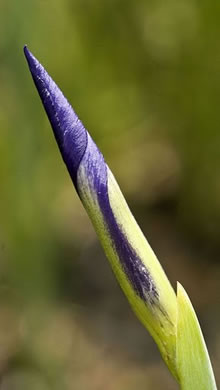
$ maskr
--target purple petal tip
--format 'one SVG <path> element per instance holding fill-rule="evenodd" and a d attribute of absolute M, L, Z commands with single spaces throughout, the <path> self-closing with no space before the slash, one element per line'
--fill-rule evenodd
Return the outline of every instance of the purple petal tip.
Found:
<path fill-rule="evenodd" d="M 43 67 L 28 49 L 26 45 L 24 47 L 24 52 L 31 74 L 51 124 L 64 161 L 75 185 L 76 185 L 76 180 L 77 170 L 86 148 L 87 142 L 87 132 L 69 103 L 55 83 Z"/>

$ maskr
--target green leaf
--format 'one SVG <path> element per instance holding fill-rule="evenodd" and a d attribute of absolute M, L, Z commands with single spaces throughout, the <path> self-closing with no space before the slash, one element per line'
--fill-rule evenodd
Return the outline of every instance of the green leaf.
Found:
<path fill-rule="evenodd" d="M 199 323 L 192 305 L 188 296 L 183 287 L 178 282 L 177 291 L 177 335 L 176 354 L 177 370 L 181 387 L 182 390 L 213 390 L 217 389 L 213 372 L 209 356 L 207 349 Z"/>

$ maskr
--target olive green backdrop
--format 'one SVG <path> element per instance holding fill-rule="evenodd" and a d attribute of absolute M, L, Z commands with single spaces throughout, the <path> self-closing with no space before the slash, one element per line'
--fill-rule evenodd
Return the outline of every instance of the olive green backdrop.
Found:
<path fill-rule="evenodd" d="M 0 390 L 46 390 L 50 389 L 79 390 L 91 390 L 177 389 L 152 340 L 135 318 L 114 279 L 88 219 L 79 201 L 60 156 L 53 135 L 30 76 L 22 51 L 24 43 L 43 64 L 65 94 L 99 146 L 119 182 L 133 212 L 157 254 L 174 286 L 177 279 L 185 286 L 199 315 L 218 381 L 220 380 L 220 243 L 220 1 L 170 0 L 0 0 Z"/>

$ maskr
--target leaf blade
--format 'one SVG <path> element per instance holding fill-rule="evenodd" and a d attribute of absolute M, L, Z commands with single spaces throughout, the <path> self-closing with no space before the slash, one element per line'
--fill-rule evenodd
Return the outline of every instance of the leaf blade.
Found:
<path fill-rule="evenodd" d="M 182 390 L 215 390 L 217 389 L 211 363 L 208 352 L 200 326 L 197 317 L 190 300 L 186 292 L 180 283 L 178 283 L 177 288 L 177 336 L 176 353 L 177 369 Z"/>

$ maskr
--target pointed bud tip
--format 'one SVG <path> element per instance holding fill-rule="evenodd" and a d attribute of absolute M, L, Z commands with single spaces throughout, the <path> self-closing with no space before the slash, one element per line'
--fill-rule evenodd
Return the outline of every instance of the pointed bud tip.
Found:
<path fill-rule="evenodd" d="M 58 87 L 40 63 L 28 49 L 26 44 L 24 47 L 24 53 L 33 79 L 53 129 L 54 133 L 56 139 L 62 155 L 71 176 L 76 185 L 76 176 L 78 167 L 86 148 L 87 142 L 87 133 L 85 129 L 72 108 Z"/>
<path fill-rule="evenodd" d="M 36 58 L 34 56 L 29 50 L 27 46 L 28 45 L 24 45 L 23 51 L 28 64 L 30 70 L 33 77 L 35 76 L 35 71 L 36 73 L 37 68 L 40 68 L 40 64 Z M 42 68 L 43 70 L 43 67 Z"/>
<path fill-rule="evenodd" d="M 28 49 L 27 45 L 25 44 L 23 49 L 24 53 L 25 56 L 28 62 L 29 62 L 30 59 L 32 55 L 31 54 L 31 53 Z"/>

